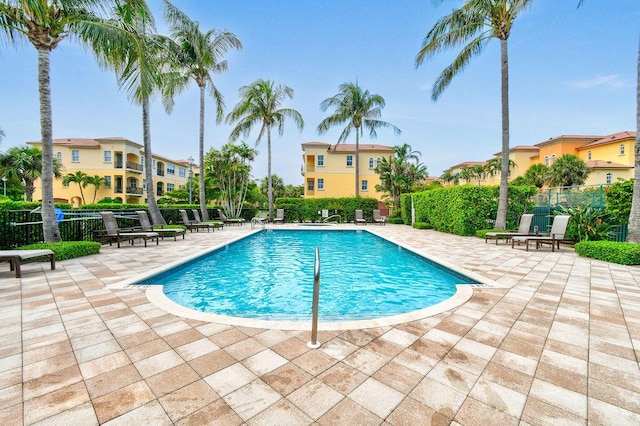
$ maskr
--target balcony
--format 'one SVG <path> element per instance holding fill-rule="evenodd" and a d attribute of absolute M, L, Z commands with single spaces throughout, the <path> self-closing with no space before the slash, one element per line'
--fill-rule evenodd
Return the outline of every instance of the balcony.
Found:
<path fill-rule="evenodd" d="M 164 170 L 162 169 L 157 169 L 157 175 L 160 176 L 164 176 L 165 174 Z"/>
<path fill-rule="evenodd" d="M 133 195 L 140 196 L 143 194 L 143 190 L 142 188 L 134 187 L 127 187 L 126 189 L 126 193 L 129 195 Z"/>
<path fill-rule="evenodd" d="M 142 165 L 132 162 L 126 162 L 126 167 L 128 170 L 132 170 L 138 172 L 143 172 L 144 169 Z"/>

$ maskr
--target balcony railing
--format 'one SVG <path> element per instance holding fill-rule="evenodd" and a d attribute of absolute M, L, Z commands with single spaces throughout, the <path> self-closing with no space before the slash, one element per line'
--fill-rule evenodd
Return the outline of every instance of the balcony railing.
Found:
<path fill-rule="evenodd" d="M 139 164 L 132 162 L 127 162 L 126 165 L 127 169 L 143 172 L 143 166 Z"/>
<path fill-rule="evenodd" d="M 127 187 L 126 190 L 127 194 L 137 195 L 141 195 L 143 194 L 143 190 L 142 188 L 134 187 Z"/>
<path fill-rule="evenodd" d="M 164 176 L 165 174 L 164 170 L 160 169 L 157 169 L 157 175 L 160 176 Z"/>

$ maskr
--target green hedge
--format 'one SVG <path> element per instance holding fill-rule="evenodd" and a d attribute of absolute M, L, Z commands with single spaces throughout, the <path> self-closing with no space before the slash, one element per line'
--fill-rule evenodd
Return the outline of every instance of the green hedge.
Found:
<path fill-rule="evenodd" d="M 393 224 L 404 224 L 404 220 L 400 217 L 389 217 L 387 221 L 388 223 Z"/>
<path fill-rule="evenodd" d="M 463 185 L 436 189 L 420 193 L 406 194 L 401 195 L 401 205 L 402 217 L 405 224 L 411 224 L 411 197 L 413 196 L 416 221 L 430 223 L 435 230 L 465 236 L 474 235 L 477 229 L 486 229 L 488 224 L 495 219 L 497 213 L 499 186 L 483 186 Z M 538 193 L 534 186 L 510 186 L 507 217 L 507 228 L 517 227 L 520 216 L 533 208 L 533 196 Z"/>
<path fill-rule="evenodd" d="M 62 241 L 64 242 L 52 243 L 39 243 L 22 246 L 17 249 L 23 250 L 31 250 L 48 249 L 55 252 L 56 261 L 60 261 L 75 258 L 96 254 L 100 253 L 101 244 L 97 242 L 83 241 Z"/>
<path fill-rule="evenodd" d="M 378 209 L 378 200 L 371 198 L 352 197 L 350 198 L 279 198 L 275 200 L 275 208 L 280 208 L 284 209 L 284 216 L 285 222 L 318 222 L 322 221 L 321 213 L 323 209 L 327 209 L 330 216 L 336 214 L 341 215 L 341 222 L 353 222 L 355 218 L 355 210 L 359 209 L 363 211 L 363 218 L 369 222 L 372 222 L 372 213 L 374 209 Z"/>
<path fill-rule="evenodd" d="M 628 265 L 640 265 L 640 244 L 622 242 L 602 241 L 584 241 L 575 244 L 576 253 L 581 256 L 597 259 L 613 263 Z"/>
<path fill-rule="evenodd" d="M 413 228 L 418 229 L 433 229 L 433 227 L 430 223 L 420 222 L 416 222 L 413 224 Z"/>

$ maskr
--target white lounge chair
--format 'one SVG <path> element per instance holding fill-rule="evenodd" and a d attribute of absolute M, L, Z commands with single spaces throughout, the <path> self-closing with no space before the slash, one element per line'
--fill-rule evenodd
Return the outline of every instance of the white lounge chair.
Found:
<path fill-rule="evenodd" d="M 559 250 L 561 242 L 572 242 L 572 240 L 565 239 L 566 230 L 571 216 L 567 215 L 559 215 L 554 218 L 551 230 L 549 234 L 544 236 L 514 236 L 512 239 L 512 248 L 514 248 L 516 242 L 517 244 L 524 243 L 527 251 L 529 250 L 529 242 L 536 242 L 536 250 L 543 244 L 550 244 L 553 252 L 555 251 L 556 245 Z"/>
<path fill-rule="evenodd" d="M 519 227 L 517 230 L 502 232 L 487 232 L 485 235 L 485 243 L 487 243 L 488 239 L 495 239 L 497 245 L 499 239 L 504 239 L 507 243 L 512 237 L 519 236 L 528 236 L 530 235 L 535 236 L 535 233 L 530 232 L 531 225 L 534 215 L 532 214 L 523 214 L 520 219 Z"/>

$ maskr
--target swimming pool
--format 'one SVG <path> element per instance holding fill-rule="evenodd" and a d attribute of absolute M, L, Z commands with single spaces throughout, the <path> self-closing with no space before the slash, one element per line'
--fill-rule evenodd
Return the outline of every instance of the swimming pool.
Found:
<path fill-rule="evenodd" d="M 443 267 L 366 231 L 334 230 L 263 230 L 192 261 L 146 279 L 137 284 L 160 284 L 168 299 L 193 310 L 226 316 L 281 321 L 295 321 L 310 318 L 313 286 L 314 249 L 320 247 L 321 281 L 319 313 L 321 321 L 356 320 L 386 317 L 413 311 L 433 305 L 451 297 L 456 291 L 456 284 L 473 284 L 477 281 Z"/>

